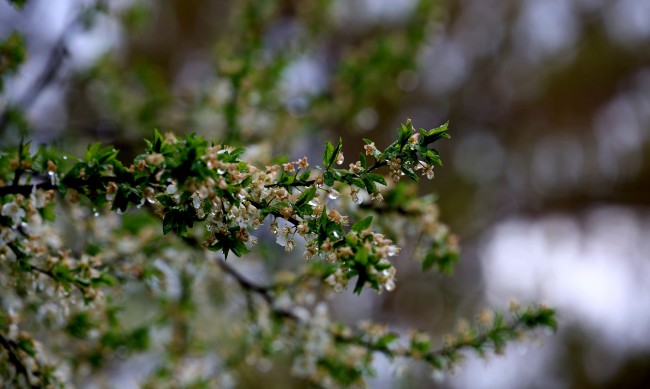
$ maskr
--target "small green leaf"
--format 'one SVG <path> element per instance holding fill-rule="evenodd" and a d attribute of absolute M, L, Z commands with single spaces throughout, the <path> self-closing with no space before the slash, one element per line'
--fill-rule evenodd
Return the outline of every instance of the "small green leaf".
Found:
<path fill-rule="evenodd" d="M 10 4 L 19 9 L 22 9 L 27 2 L 27 0 L 8 0 Z"/>
<path fill-rule="evenodd" d="M 154 153 L 160 153 L 162 150 L 162 146 L 164 142 L 164 138 L 163 137 L 157 129 L 154 129 L 154 139 L 152 145 L 151 151 Z"/>
<path fill-rule="evenodd" d="M 295 205 L 298 207 L 302 206 L 303 204 L 307 203 L 312 200 L 315 196 L 316 192 L 316 187 L 311 187 L 303 192 L 299 197 L 296 202 Z"/>
<path fill-rule="evenodd" d="M 88 312 L 80 312 L 72 315 L 68 322 L 68 324 L 66 327 L 67 332 L 72 336 L 76 338 L 82 339 L 86 337 L 91 329 L 95 326 L 94 325 Z"/>
<path fill-rule="evenodd" d="M 307 169 L 301 173 L 298 177 L 298 180 L 303 182 L 308 181 L 311 173 L 311 169 Z"/>
<path fill-rule="evenodd" d="M 410 136 L 413 134 L 412 127 L 411 125 L 407 126 L 407 125 L 402 124 L 398 131 L 398 137 L 399 151 L 403 150 L 404 147 L 408 141 Z"/>
<path fill-rule="evenodd" d="M 113 277 L 108 274 L 101 274 L 100 277 L 94 278 L 90 282 L 95 286 L 99 286 L 103 285 L 111 287 L 116 285 L 116 281 Z"/>
<path fill-rule="evenodd" d="M 417 182 L 418 180 L 419 182 L 419 177 L 417 176 L 412 168 L 406 165 L 402 165 L 401 167 L 401 171 L 408 177 Z"/>
<path fill-rule="evenodd" d="M 372 195 L 373 194 L 378 192 L 378 190 L 375 183 L 368 175 L 365 175 L 361 177 L 366 187 L 368 193 Z"/>
<path fill-rule="evenodd" d="M 234 236 L 231 240 L 231 245 L 230 249 L 236 256 L 240 257 L 249 252 L 251 252 L 250 251 L 243 242 L 242 242 L 235 237 Z"/>
<path fill-rule="evenodd" d="M 377 345 L 380 348 L 386 348 L 392 343 L 396 340 L 399 339 L 399 335 L 395 333 L 391 332 L 383 336 L 378 340 Z"/>
<path fill-rule="evenodd" d="M 320 227 L 324 230 L 326 230 L 327 226 L 329 220 L 328 220 L 326 207 L 323 207 L 323 210 L 320 217 L 320 223 L 319 221 Z"/>
<path fill-rule="evenodd" d="M 429 131 L 421 131 L 422 134 L 424 134 L 424 138 L 421 140 L 421 144 L 425 146 L 438 140 L 442 138 L 450 138 L 450 136 L 447 132 L 449 122 L 447 122 L 442 125 L 436 128 Z"/>
<path fill-rule="evenodd" d="M 365 284 L 368 280 L 368 278 L 367 273 L 363 272 L 364 273 L 359 273 L 356 284 L 355 283 L 354 292 L 356 294 L 360 294 L 362 291 Z"/>
<path fill-rule="evenodd" d="M 365 169 L 367 168 L 367 159 L 364 153 L 360 153 L 359 160 L 361 164 L 361 167 Z"/>
<path fill-rule="evenodd" d="M 247 188 L 252 182 L 252 178 L 253 177 L 249 176 L 243 180 L 240 184 L 241 187 L 243 188 Z"/>
<path fill-rule="evenodd" d="M 24 351 L 27 354 L 32 357 L 36 357 L 37 350 L 32 339 L 28 338 L 19 338 L 16 343 L 17 347 Z"/>
<path fill-rule="evenodd" d="M 127 192 L 121 188 L 120 187 L 115 195 L 115 196 L 112 207 L 110 208 L 113 210 L 118 210 L 118 209 L 123 212 L 127 211 L 128 205 L 128 201 Z"/>
<path fill-rule="evenodd" d="M 426 272 L 432 268 L 436 261 L 436 257 L 434 253 L 432 251 L 428 253 L 427 254 L 422 263 L 422 270 Z"/>
<path fill-rule="evenodd" d="M 360 233 L 371 225 L 373 217 L 369 216 L 355 223 L 355 224 L 351 226 L 351 230 L 355 232 Z"/>
<path fill-rule="evenodd" d="M 329 162 L 331 160 L 334 153 L 334 146 L 331 142 L 327 141 L 326 142 L 326 147 L 325 152 L 323 158 L 323 163 L 324 167 L 329 168 L 330 165 Z"/>
<path fill-rule="evenodd" d="M 323 158 L 323 162 L 325 169 L 329 169 L 333 165 L 337 158 L 341 150 L 342 146 L 342 139 L 340 137 L 339 141 L 336 147 L 332 146 L 334 145 L 328 141 L 326 143 L 326 150 Z"/>
<path fill-rule="evenodd" d="M 387 183 L 384 177 L 380 175 L 373 173 L 367 173 L 366 176 L 373 181 L 382 185 L 386 186 L 388 184 Z"/>
<path fill-rule="evenodd" d="M 176 204 L 176 203 L 172 196 L 164 194 L 156 197 L 157 200 L 166 208 L 171 208 L 177 205 Z"/>
<path fill-rule="evenodd" d="M 169 216 L 169 214 L 164 217 L 163 222 L 163 234 L 165 235 L 172 231 L 175 227 L 173 217 Z"/>
<path fill-rule="evenodd" d="M 328 170 L 324 172 L 323 177 L 324 183 L 328 186 L 333 186 L 335 181 L 335 174 Z"/>
<path fill-rule="evenodd" d="M 339 141 L 335 149 L 334 150 L 333 154 L 329 163 L 328 168 L 335 162 L 338 157 L 339 153 L 341 152 L 342 146 L 342 138 L 339 138 Z"/>

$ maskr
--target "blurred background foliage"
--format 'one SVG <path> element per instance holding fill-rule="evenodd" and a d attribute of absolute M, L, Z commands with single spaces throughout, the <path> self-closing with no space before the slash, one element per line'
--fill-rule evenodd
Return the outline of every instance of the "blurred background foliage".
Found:
<path fill-rule="evenodd" d="M 0 144 L 16 144 L 23 135 L 39 143 L 52 143 L 79 153 L 87 143 L 98 140 L 117 145 L 126 161 L 143 147 L 143 138 L 157 128 L 164 132 L 195 132 L 217 142 L 248 145 L 252 159 L 263 162 L 277 156 L 318 158 L 325 140 L 343 137 L 346 155 L 355 156 L 365 136 L 385 145 L 399 123 L 409 116 L 417 127 L 432 128 L 449 119 L 453 140 L 439 146 L 446 165 L 424 192 L 438 193 L 442 217 L 461 238 L 464 255 L 452 278 L 420 273 L 418 263 L 398 263 L 399 288 L 388 295 L 339 296 L 336 314 L 351 322 L 367 317 L 444 334 L 459 316 L 468 316 L 484 305 L 502 304 L 510 297 L 526 300 L 543 300 L 559 308 L 561 332 L 537 347 L 511 349 L 505 357 L 487 363 L 471 359 L 461 372 L 437 384 L 441 387 L 574 387 L 646 387 L 650 382 L 650 298 L 650 245 L 647 238 L 650 227 L 650 3 L 644 0 L 466 0 L 437 2 L 426 0 L 272 0 L 60 1 L 31 0 L 21 12 L 0 2 L 0 39 L 10 45 L 14 29 L 27 37 L 26 63 L 15 76 L 5 79 L 0 102 Z M 414 372 L 402 383 L 406 387 L 431 384 Z M 381 373 L 373 386 L 390 388 L 390 378 Z"/>

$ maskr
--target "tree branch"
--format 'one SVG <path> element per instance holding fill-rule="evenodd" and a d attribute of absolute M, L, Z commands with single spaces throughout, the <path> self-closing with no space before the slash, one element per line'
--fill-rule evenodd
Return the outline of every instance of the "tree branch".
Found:
<path fill-rule="evenodd" d="M 53 184 L 49 182 L 42 182 L 42 183 L 30 185 L 9 185 L 0 187 L 0 195 L 15 194 L 21 194 L 27 196 L 31 194 L 34 189 L 53 190 L 58 189 L 58 186 Z"/>
<path fill-rule="evenodd" d="M 17 372 L 25 377 L 26 384 L 33 388 L 38 388 L 38 386 L 30 383 L 29 373 L 26 367 L 15 352 L 16 344 L 12 341 L 6 338 L 0 333 L 0 345 L 7 351 L 10 363 L 13 365 Z"/>

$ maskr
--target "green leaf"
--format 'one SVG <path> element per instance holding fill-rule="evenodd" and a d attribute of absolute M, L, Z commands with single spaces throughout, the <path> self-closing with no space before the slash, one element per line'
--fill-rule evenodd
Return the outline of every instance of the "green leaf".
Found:
<path fill-rule="evenodd" d="M 303 192 L 299 197 L 295 203 L 296 206 L 299 207 L 306 203 L 307 203 L 312 200 L 315 196 L 316 192 L 316 187 L 311 187 Z"/>
<path fill-rule="evenodd" d="M 417 182 L 418 180 L 419 182 L 419 177 L 417 176 L 412 168 L 406 165 L 402 165 L 401 167 L 401 171 L 408 177 Z"/>
<path fill-rule="evenodd" d="M 320 227 L 324 230 L 326 230 L 327 226 L 329 220 L 328 220 L 326 207 L 323 207 L 323 211 L 322 212 L 319 220 L 320 222 Z"/>
<path fill-rule="evenodd" d="M 28 338 L 19 338 L 16 342 L 17 347 L 19 348 L 32 357 L 36 357 L 37 350 L 32 339 Z"/>
<path fill-rule="evenodd" d="M 149 327 L 141 327 L 137 328 L 128 335 L 126 344 L 127 343 L 129 347 L 134 350 L 146 350 L 149 346 Z"/>
<path fill-rule="evenodd" d="M 247 188 L 252 182 L 252 178 L 253 177 L 249 176 L 243 180 L 240 184 L 241 187 L 243 188 Z"/>
<path fill-rule="evenodd" d="M 175 226 L 174 222 L 175 222 L 173 217 L 168 213 L 164 218 L 163 221 L 163 234 L 165 235 L 174 230 Z"/>
<path fill-rule="evenodd" d="M 294 175 L 289 174 L 288 175 L 286 171 L 282 170 L 281 171 L 280 176 L 278 179 L 278 184 L 285 185 L 291 185 L 295 180 L 295 179 Z"/>
<path fill-rule="evenodd" d="M 323 159 L 323 163 L 326 169 L 329 169 L 333 165 L 337 158 L 341 150 L 342 146 L 342 139 L 339 137 L 339 141 L 336 147 L 332 146 L 334 145 L 328 141 L 326 143 L 326 148 L 325 153 Z"/>
<path fill-rule="evenodd" d="M 396 340 L 399 339 L 399 335 L 395 333 L 391 332 L 383 336 L 378 340 L 377 345 L 380 348 L 386 348 L 392 343 Z"/>
<path fill-rule="evenodd" d="M 369 216 L 357 222 L 351 226 L 351 230 L 355 232 L 360 233 L 371 225 L 373 217 Z"/>
<path fill-rule="evenodd" d="M 235 255 L 239 257 L 240 257 L 249 252 L 251 251 L 246 247 L 246 245 L 245 244 L 235 237 L 234 236 L 231 240 L 231 246 L 230 248 Z"/>
<path fill-rule="evenodd" d="M 362 179 L 361 179 L 357 177 L 351 177 L 349 180 L 350 185 L 352 185 L 356 186 L 361 189 L 366 189 L 366 186 Z"/>
<path fill-rule="evenodd" d="M 457 252 L 451 251 L 447 251 L 438 256 L 437 251 L 435 248 L 428 252 L 423 261 L 422 266 L 422 270 L 427 271 L 434 267 L 439 272 L 449 275 L 453 274 L 453 270 L 455 263 L 459 261 L 459 256 Z"/>
<path fill-rule="evenodd" d="M 367 159 L 364 153 L 361 152 L 359 158 L 360 164 L 361 162 L 361 167 L 365 169 L 367 168 Z"/>
<path fill-rule="evenodd" d="M 94 278 L 91 281 L 92 285 L 95 286 L 99 286 L 103 285 L 111 287 L 116 285 L 116 280 L 111 276 L 107 274 L 101 274 L 100 277 Z"/>
<path fill-rule="evenodd" d="M 402 124 L 398 131 L 398 137 L 399 151 L 403 150 L 404 147 L 413 133 L 412 129 L 412 125 L 408 125 Z"/>
<path fill-rule="evenodd" d="M 121 188 L 120 187 L 115 195 L 115 196 L 112 207 L 110 208 L 113 210 L 118 210 L 118 209 L 123 212 L 127 211 L 128 205 L 128 201 L 127 192 Z"/>
<path fill-rule="evenodd" d="M 326 147 L 323 158 L 323 164 L 325 168 L 329 168 L 330 164 L 329 161 L 331 160 L 334 153 L 334 146 L 331 142 L 327 141 L 326 142 Z"/>
<path fill-rule="evenodd" d="M 164 142 L 164 138 L 163 137 L 157 129 L 154 129 L 154 136 L 153 141 L 151 145 L 151 152 L 155 153 L 159 153 L 162 151 L 162 147 Z"/>
<path fill-rule="evenodd" d="M 450 136 L 447 132 L 449 122 L 447 122 L 442 125 L 434 129 L 427 131 L 421 130 L 421 134 L 424 134 L 421 144 L 425 146 L 442 138 L 450 138 Z"/>
<path fill-rule="evenodd" d="M 81 339 L 86 338 L 91 329 L 95 326 L 94 325 L 88 312 L 80 312 L 72 315 L 68 322 L 68 324 L 66 327 L 67 332 L 73 337 Z"/>
<path fill-rule="evenodd" d="M 192 227 L 194 222 L 190 216 L 176 209 L 172 209 L 166 213 L 163 219 L 163 233 L 166 234 L 172 231 L 179 235 L 184 235 L 188 227 Z"/>
<path fill-rule="evenodd" d="M 342 138 L 339 138 L 339 141 L 331 157 L 330 164 L 329 162 L 328 168 L 335 162 L 342 148 Z"/>
<path fill-rule="evenodd" d="M 102 147 L 102 142 L 98 142 L 88 146 L 85 155 L 85 159 L 89 166 L 99 165 L 103 165 L 114 160 L 118 153 L 112 146 Z"/>
<path fill-rule="evenodd" d="M 328 186 L 333 186 L 335 181 L 335 174 L 328 170 L 324 172 L 323 177 L 324 183 Z"/>
<path fill-rule="evenodd" d="M 311 173 L 311 169 L 307 169 L 301 173 L 298 177 L 298 180 L 303 182 L 308 181 Z"/>
<path fill-rule="evenodd" d="M 373 181 L 382 185 L 386 186 L 388 184 L 387 183 L 384 177 L 380 175 L 373 173 L 367 173 L 366 176 Z"/>
<path fill-rule="evenodd" d="M 243 242 L 242 242 L 233 235 L 217 234 L 215 237 L 218 241 L 213 245 L 207 248 L 212 251 L 222 251 L 226 259 L 231 250 L 236 256 L 240 257 L 250 251 Z"/>
<path fill-rule="evenodd" d="M 434 253 L 432 251 L 428 253 L 427 254 L 422 263 L 422 270 L 426 272 L 432 268 L 436 261 L 436 257 Z"/>
<path fill-rule="evenodd" d="M 365 284 L 368 280 L 368 278 L 367 273 L 363 272 L 364 273 L 359 273 L 358 276 L 357 281 L 354 288 L 354 293 L 359 295 L 362 291 Z"/>
<path fill-rule="evenodd" d="M 166 208 L 171 208 L 177 205 L 173 197 L 169 195 L 164 194 L 156 197 L 157 200 Z"/>
<path fill-rule="evenodd" d="M 443 166 L 442 160 L 440 158 L 438 151 L 434 149 L 430 149 L 426 148 L 426 151 L 423 153 L 421 152 L 423 155 L 425 160 L 428 164 L 433 165 Z"/>
<path fill-rule="evenodd" d="M 354 259 L 357 264 L 359 269 L 356 269 L 360 272 L 365 272 L 365 267 L 368 263 L 369 256 L 368 252 L 365 247 L 359 245 L 355 253 Z"/>
<path fill-rule="evenodd" d="M 22 9 L 27 2 L 27 0 L 8 0 L 10 4 L 19 9 Z"/>
<path fill-rule="evenodd" d="M 365 175 L 361 177 L 364 183 L 369 194 L 373 194 L 378 192 L 378 190 L 375 183 L 368 175 Z"/>

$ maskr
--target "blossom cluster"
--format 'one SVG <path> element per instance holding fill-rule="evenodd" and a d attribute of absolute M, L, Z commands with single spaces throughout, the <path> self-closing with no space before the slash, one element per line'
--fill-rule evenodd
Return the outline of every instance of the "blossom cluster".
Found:
<path fill-rule="evenodd" d="M 359 159 L 343 169 L 342 144 L 327 143 L 321 166 L 311 164 L 306 157 L 282 164 L 257 167 L 243 160 L 244 149 L 211 144 L 193 135 L 181 138 L 156 132 L 143 153 L 126 166 L 117 159 L 117 150 L 97 144 L 89 146 L 83 159 L 76 159 L 47 148 L 32 155 L 28 145 L 20 145 L 16 157 L 4 153 L 0 159 L 1 174 L 0 241 L 0 284 L 7 292 L 0 302 L 0 343 L 9 363 L 1 373 L 4 380 L 20 385 L 44 385 L 70 382 L 84 369 L 91 369 L 113 359 L 152 348 L 163 349 L 175 357 L 157 360 L 158 370 L 182 378 L 194 365 L 168 363 L 192 351 L 192 325 L 196 320 L 215 320 L 193 309 L 193 300 L 209 294 L 219 276 L 233 278 L 245 294 L 250 330 L 231 329 L 249 348 L 249 353 L 262 369 L 275 352 L 287 353 L 292 359 L 292 374 L 324 387 L 361 385 L 371 373 L 374 353 L 419 360 L 437 369 L 447 367 L 463 348 L 481 349 L 495 342 L 495 336 L 509 341 L 520 327 L 554 326 L 553 311 L 532 310 L 515 318 L 511 324 L 494 323 L 494 336 L 475 331 L 435 352 L 422 335 L 407 345 L 381 325 L 365 323 L 354 329 L 330 319 L 326 305 L 315 296 L 346 290 L 352 280 L 356 294 L 369 287 L 379 292 L 396 289 L 396 269 L 391 260 L 398 256 L 406 225 L 418 226 L 424 267 L 448 272 L 457 258 L 457 241 L 440 220 L 433 199 L 419 198 L 405 189 L 401 176 L 418 179 L 416 172 L 431 176 L 426 168 L 440 163 L 437 152 L 428 145 L 446 136 L 446 125 L 436 129 L 415 131 L 410 121 L 398 129 L 398 139 L 381 152 L 370 140 Z M 265 237 L 255 231 L 265 224 L 276 241 L 287 253 L 304 246 L 305 268 L 274 285 L 262 286 L 245 278 L 225 261 L 231 253 L 241 258 Z M 123 327 L 114 297 L 128 289 L 142 287 L 158 307 L 129 327 Z M 218 366 L 203 378 L 229 377 L 228 351 L 201 359 L 200 366 Z M 374 216 L 390 213 L 407 222 L 373 223 Z M 42 334 L 54 331 L 65 335 L 66 348 Z M 390 185 L 379 171 L 386 166 L 392 179 Z M 160 223 L 165 239 L 157 237 Z M 220 335 L 212 334 L 216 346 Z M 230 309 L 238 308 L 235 298 Z"/>

